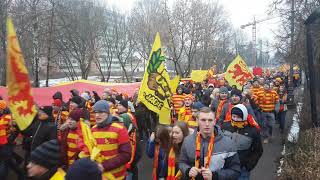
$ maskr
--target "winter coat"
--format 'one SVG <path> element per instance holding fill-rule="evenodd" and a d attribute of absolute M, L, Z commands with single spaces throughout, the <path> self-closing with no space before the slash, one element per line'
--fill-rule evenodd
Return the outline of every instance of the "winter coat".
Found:
<path fill-rule="evenodd" d="M 261 141 L 260 134 L 255 127 L 248 125 L 243 128 L 232 127 L 231 122 L 223 123 L 222 127 L 224 134 L 232 139 L 233 143 L 237 146 L 237 150 L 241 164 L 241 167 L 245 167 L 248 171 L 250 171 L 255 167 L 263 153 L 263 149 Z"/>
<path fill-rule="evenodd" d="M 215 132 L 214 150 L 211 157 L 210 167 L 209 167 L 213 174 L 213 179 L 225 180 L 226 179 L 237 179 L 240 174 L 240 163 L 238 155 L 236 151 L 236 148 L 230 138 L 224 135 L 219 127 L 215 126 L 214 134 Z M 197 135 L 197 130 L 194 133 L 186 137 L 182 145 L 179 160 L 179 168 L 184 176 L 183 179 L 189 179 L 189 172 L 191 168 L 195 166 L 196 139 Z M 210 137 L 205 139 L 201 138 L 201 148 L 200 165 L 203 166 L 204 156 L 207 154 Z M 203 179 L 202 175 L 198 175 L 195 179 Z"/>
<path fill-rule="evenodd" d="M 23 149 L 30 152 L 43 143 L 50 140 L 58 138 L 57 137 L 57 129 L 55 123 L 53 122 L 51 118 L 49 118 L 45 120 L 39 120 L 37 116 L 36 116 L 33 121 L 31 125 L 25 130 L 22 133 L 24 137 L 23 139 L 22 146 L 23 144 Z"/>

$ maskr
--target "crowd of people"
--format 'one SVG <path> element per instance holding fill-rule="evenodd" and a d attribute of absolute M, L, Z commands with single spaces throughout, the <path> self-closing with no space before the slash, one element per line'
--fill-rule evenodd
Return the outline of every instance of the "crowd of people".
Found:
<path fill-rule="evenodd" d="M 38 107 L 38 112 L 31 125 L 24 132 L 18 129 L 5 100 L 0 100 L 0 179 L 8 179 L 9 170 L 14 172 L 19 180 L 26 179 L 45 179 L 58 178 L 70 180 L 93 179 L 138 179 L 139 172 L 137 165 L 143 154 L 140 141 L 145 141 L 146 156 L 153 160 L 152 178 L 173 180 L 180 179 L 250 179 L 250 173 L 255 167 L 263 153 L 263 144 L 272 143 L 276 123 L 280 124 L 280 132 L 284 133 L 287 107 L 287 91 L 288 85 L 287 78 L 281 71 L 269 76 L 262 76 L 249 80 L 240 90 L 235 86 L 230 86 L 224 78 L 207 80 L 201 83 L 194 83 L 190 81 L 181 82 L 176 91 L 172 96 L 171 125 L 158 124 L 158 116 L 147 109 L 145 105 L 139 102 L 137 98 L 138 91 L 131 97 L 124 93 L 119 92 L 114 88 L 108 88 L 100 95 L 96 92 L 85 91 L 80 93 L 77 89 L 70 90 L 70 98 L 68 102 L 63 102 L 62 92 L 56 92 L 48 102 L 52 101 L 52 105 Z M 18 144 L 22 144 L 24 156 L 14 150 Z M 95 153 L 94 148 L 100 150 Z M 146 176 L 139 179 L 148 179 Z"/>

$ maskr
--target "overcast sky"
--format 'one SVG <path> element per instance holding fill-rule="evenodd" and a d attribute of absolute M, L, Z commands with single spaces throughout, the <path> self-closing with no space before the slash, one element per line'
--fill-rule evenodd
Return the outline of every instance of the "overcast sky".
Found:
<path fill-rule="evenodd" d="M 271 0 L 218 0 L 224 7 L 228 13 L 231 21 L 235 27 L 240 27 L 241 25 L 249 23 L 253 21 L 253 17 L 255 16 L 257 20 L 264 19 L 268 17 L 267 13 L 269 6 Z M 273 18 L 273 19 L 257 24 L 257 40 L 260 39 L 267 40 L 271 43 L 274 38 L 273 35 L 273 31 L 276 31 L 279 23 L 279 18 Z M 105 0 L 109 6 L 114 6 L 120 9 L 125 12 L 129 12 L 133 5 L 136 0 Z M 252 36 L 252 25 L 243 30 L 247 35 L 250 41 Z M 173 0 L 168 0 L 171 1 Z"/>

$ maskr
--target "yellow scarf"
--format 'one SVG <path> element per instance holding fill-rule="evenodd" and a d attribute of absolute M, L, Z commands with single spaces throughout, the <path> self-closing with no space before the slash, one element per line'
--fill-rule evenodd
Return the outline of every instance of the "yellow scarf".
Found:
<path fill-rule="evenodd" d="M 246 121 L 233 121 L 232 119 L 231 124 L 234 128 L 235 127 L 240 128 L 244 128 L 247 124 L 248 126 L 248 122 Z"/>

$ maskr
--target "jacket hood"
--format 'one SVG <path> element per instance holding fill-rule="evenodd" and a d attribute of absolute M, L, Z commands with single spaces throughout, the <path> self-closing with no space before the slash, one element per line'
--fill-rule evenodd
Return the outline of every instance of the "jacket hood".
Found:
<path fill-rule="evenodd" d="M 248 111 L 246 107 L 242 104 L 238 104 L 236 105 L 231 109 L 233 109 L 237 108 L 241 110 L 243 115 L 243 121 L 247 120 L 248 115 Z"/>

